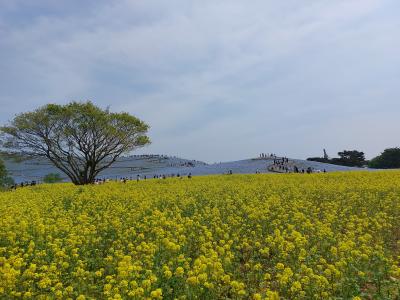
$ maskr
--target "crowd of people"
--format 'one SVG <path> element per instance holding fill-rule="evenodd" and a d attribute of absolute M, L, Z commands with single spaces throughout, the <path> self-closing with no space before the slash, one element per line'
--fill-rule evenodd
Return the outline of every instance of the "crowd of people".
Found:
<path fill-rule="evenodd" d="M 179 173 L 175 174 L 174 173 L 172 174 L 156 174 L 151 177 L 146 175 L 137 175 L 136 178 L 131 176 L 129 177 L 122 177 L 114 179 L 107 178 L 97 179 L 95 180 L 94 184 L 98 185 L 113 181 L 118 181 L 123 183 L 127 183 L 129 181 L 136 181 L 138 182 L 142 180 L 146 180 L 151 178 L 153 179 L 157 179 L 178 178 L 182 179 L 186 177 L 190 179 L 192 178 L 192 173 L 184 174 L 183 175 Z"/>
<path fill-rule="evenodd" d="M 172 167 L 195 167 L 196 165 L 197 164 L 193 161 L 186 161 L 188 162 L 175 163 L 171 163 L 167 166 Z"/>
<path fill-rule="evenodd" d="M 29 186 L 35 186 L 39 183 L 35 180 L 31 180 L 33 181 L 27 181 L 16 184 L 14 184 L 11 186 L 10 187 L 11 190 L 17 190 L 15 189 Z"/>
<path fill-rule="evenodd" d="M 273 164 L 268 167 L 269 171 L 283 173 L 300 173 L 304 174 L 305 173 L 309 174 L 314 173 L 327 173 L 326 169 L 321 170 L 310 167 L 304 168 L 300 168 L 292 162 L 291 163 L 287 157 L 283 157 L 279 158 L 275 157 L 274 158 Z"/>
<path fill-rule="evenodd" d="M 184 179 L 186 176 L 189 180 L 193 177 L 192 173 L 179 174 L 181 173 L 173 174 L 156 174 L 152 176 L 144 175 L 139 175 L 139 173 L 136 177 L 132 176 L 128 177 L 104 178 L 96 178 L 93 183 L 93 184 L 97 185 L 104 184 L 108 182 L 119 182 L 126 183 L 129 181 L 137 181 L 146 180 L 151 178 L 154 179 L 158 179 L 177 178 Z M 42 183 L 36 180 L 31 180 L 33 181 L 27 181 L 14 184 L 10 186 L 10 190 L 16 190 L 17 188 L 21 188 L 31 186 L 35 186 L 40 184 Z"/>
<path fill-rule="evenodd" d="M 270 171 L 273 171 L 278 172 L 276 171 L 288 173 L 291 171 L 291 168 L 289 164 L 289 159 L 286 157 L 278 158 L 275 156 L 273 161 L 273 165 L 269 167 Z"/>
<path fill-rule="evenodd" d="M 148 159 L 151 158 L 170 158 L 170 157 L 166 155 L 154 154 L 141 154 L 137 155 L 132 155 L 127 157 L 140 158 Z"/>
<path fill-rule="evenodd" d="M 273 153 L 268 154 L 264 153 L 260 153 L 259 158 L 264 159 L 273 158 L 277 158 L 277 155 Z"/>

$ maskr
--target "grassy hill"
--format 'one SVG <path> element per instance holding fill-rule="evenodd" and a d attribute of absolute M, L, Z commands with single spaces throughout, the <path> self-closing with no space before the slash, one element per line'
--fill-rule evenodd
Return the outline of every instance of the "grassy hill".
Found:
<path fill-rule="evenodd" d="M 137 156 L 122 157 L 114 164 L 100 174 L 100 178 L 114 179 L 124 177 L 135 179 L 137 175 L 150 178 L 156 175 L 169 175 L 174 174 L 187 175 L 190 173 L 193 175 L 228 174 L 231 170 L 234 174 L 253 174 L 257 172 L 265 173 L 269 173 L 269 168 L 273 163 L 273 158 L 259 159 L 248 159 L 237 161 L 209 164 L 199 161 L 161 155 L 135 155 Z M 44 176 L 50 173 L 59 173 L 68 182 L 68 178 L 52 165 L 52 163 L 44 159 L 28 159 L 25 157 L 19 157 L 5 156 L 5 163 L 7 168 L 16 182 L 21 182 L 34 180 L 41 182 Z M 339 171 L 357 170 L 357 168 L 353 168 L 302 160 L 291 159 L 291 164 L 296 165 L 301 169 L 306 169 L 310 167 L 316 170 Z"/>

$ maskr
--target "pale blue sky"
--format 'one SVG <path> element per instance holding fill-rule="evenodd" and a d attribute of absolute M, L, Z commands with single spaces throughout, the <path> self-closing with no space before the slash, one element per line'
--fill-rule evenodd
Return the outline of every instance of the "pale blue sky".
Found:
<path fill-rule="evenodd" d="M 396 0 L 374 0 L 240 1 L 236 0 L 102 1 L 0 0 L 0 122 L 4 123 L 17 113 L 30 110 L 49 102 L 64 103 L 73 100 L 90 100 L 99 105 L 117 111 L 128 111 L 151 124 L 150 137 L 154 143 L 141 152 L 169 154 L 212 162 L 248 158 L 263 152 L 272 152 L 297 158 L 320 155 L 325 147 L 331 156 L 343 149 L 364 150 L 370 159 L 387 147 L 400 146 L 400 2 Z"/>

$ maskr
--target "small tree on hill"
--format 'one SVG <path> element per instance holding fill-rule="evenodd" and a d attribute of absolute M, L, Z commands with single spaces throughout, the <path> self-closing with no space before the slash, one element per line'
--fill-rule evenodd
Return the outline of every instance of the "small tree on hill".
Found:
<path fill-rule="evenodd" d="M 122 155 L 150 143 L 150 139 L 146 136 L 149 126 L 137 118 L 127 113 L 112 113 L 108 109 L 103 110 L 89 102 L 80 103 L 74 102 L 64 105 L 48 104 L 34 111 L 20 114 L 15 117 L 9 125 L 0 128 L 3 133 L 3 142 L 5 147 L 16 153 L 24 153 L 34 156 L 44 157 L 50 160 L 55 166 L 69 177 L 73 183 L 79 185 L 93 183 L 99 173 L 109 167 Z"/>

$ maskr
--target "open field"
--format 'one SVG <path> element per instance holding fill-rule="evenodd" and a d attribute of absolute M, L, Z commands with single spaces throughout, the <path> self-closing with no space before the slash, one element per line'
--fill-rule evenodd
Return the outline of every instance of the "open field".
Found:
<path fill-rule="evenodd" d="M 166 179 L 76 187 L 71 184 L 43 185 L 0 194 L 0 298 L 8 299 L 14 297 L 42 299 L 141 299 L 146 297 L 156 299 L 221 299 L 359 299 L 398 299 L 400 286 L 400 172 L 349 172 L 341 173 L 302 175 L 233 175 L 196 177 L 192 179 Z"/>

